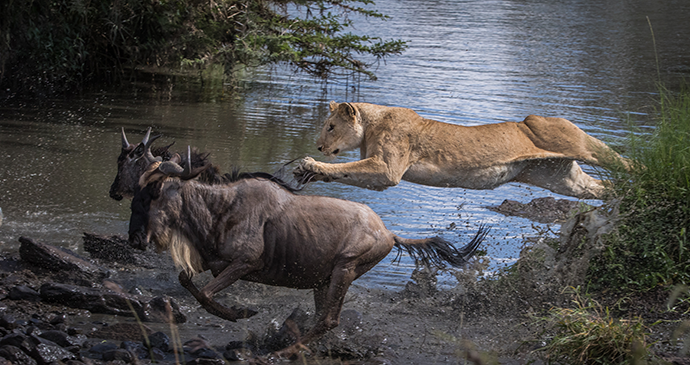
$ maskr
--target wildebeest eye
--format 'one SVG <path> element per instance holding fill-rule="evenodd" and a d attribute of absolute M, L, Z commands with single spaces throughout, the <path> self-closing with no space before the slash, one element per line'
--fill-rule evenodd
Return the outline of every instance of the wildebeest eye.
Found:
<path fill-rule="evenodd" d="M 334 130 L 334 125 L 333 124 L 329 125 L 329 126 L 327 131 L 330 132 Z"/>

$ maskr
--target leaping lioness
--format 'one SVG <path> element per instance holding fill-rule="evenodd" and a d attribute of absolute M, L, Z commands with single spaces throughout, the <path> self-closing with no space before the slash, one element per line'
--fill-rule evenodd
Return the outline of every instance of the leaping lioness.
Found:
<path fill-rule="evenodd" d="M 521 182 L 545 188 L 557 193 L 584 199 L 600 198 L 604 190 L 603 182 L 583 172 L 576 160 L 601 167 L 616 162 L 628 168 L 631 164 L 601 141 L 587 134 L 567 119 L 530 115 L 521 122 L 506 122 L 469 127 L 445 123 L 423 118 L 411 109 L 362 103 L 338 103 L 331 101 L 330 106 L 331 115 L 325 121 L 316 146 L 325 156 L 337 156 L 340 152 L 360 148 L 361 161 L 331 164 L 316 161 L 309 157 L 304 158 L 294 172 L 297 178 L 311 177 L 316 180 L 334 181 L 376 190 L 380 190 L 396 185 L 402 180 L 425 185 L 443 187 L 459 187 L 471 189 L 492 189 L 507 182 Z"/>

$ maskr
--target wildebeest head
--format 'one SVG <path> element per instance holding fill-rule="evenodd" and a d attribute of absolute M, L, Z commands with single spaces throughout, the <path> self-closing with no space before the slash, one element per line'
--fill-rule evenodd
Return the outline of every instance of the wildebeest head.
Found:
<path fill-rule="evenodd" d="M 118 170 L 117 174 L 110 188 L 109 196 L 118 201 L 124 197 L 132 199 L 136 192 L 139 179 L 149 164 L 142 158 L 146 151 L 155 140 L 162 135 L 150 136 L 152 128 L 149 128 L 141 143 L 131 144 L 128 141 L 123 127 L 121 135 L 122 143 L 121 153 L 117 159 Z M 169 159 L 171 154 L 167 151 L 171 145 L 157 149 L 154 153 L 158 156 L 163 156 L 163 159 Z"/>
<path fill-rule="evenodd" d="M 191 149 L 188 145 L 187 155 L 185 157 L 184 167 L 180 166 L 182 158 L 179 154 L 175 154 L 167 161 L 162 161 L 162 157 L 154 157 L 150 150 L 150 145 L 146 145 L 144 153 L 140 159 L 144 162 L 145 166 L 144 170 L 135 185 L 135 193 L 131 205 L 131 212 L 129 228 L 129 240 L 131 245 L 142 250 L 146 248 L 149 239 L 147 231 L 151 203 L 160 197 L 163 184 L 169 177 L 178 178 L 181 180 L 186 180 L 193 179 L 209 167 L 211 164 L 193 168 L 191 160 Z"/>

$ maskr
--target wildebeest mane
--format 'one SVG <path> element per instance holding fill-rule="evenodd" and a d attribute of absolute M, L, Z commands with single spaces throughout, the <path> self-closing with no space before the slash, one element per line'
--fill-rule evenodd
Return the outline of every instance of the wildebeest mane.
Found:
<path fill-rule="evenodd" d="M 233 167 L 230 173 L 220 174 L 219 169 L 208 162 L 208 153 L 202 154 L 193 149 L 190 154 L 191 156 L 191 163 L 193 167 L 199 167 L 209 165 L 197 178 L 200 183 L 211 185 L 219 185 L 232 183 L 247 179 L 256 179 L 260 178 L 268 180 L 282 187 L 288 191 L 293 193 L 301 190 L 306 184 L 295 182 L 291 183 L 284 181 L 281 176 L 285 175 L 285 167 L 295 160 L 287 163 L 274 174 L 263 172 L 242 172 L 238 167 Z M 148 185 L 142 188 L 137 187 L 130 207 L 131 211 L 129 230 L 129 241 L 135 247 L 141 249 L 145 249 L 145 240 L 144 238 L 148 223 L 150 205 L 152 200 L 156 200 L 159 196 L 160 187 L 161 181 L 148 184 Z M 168 161 L 172 156 L 171 154 Z"/>

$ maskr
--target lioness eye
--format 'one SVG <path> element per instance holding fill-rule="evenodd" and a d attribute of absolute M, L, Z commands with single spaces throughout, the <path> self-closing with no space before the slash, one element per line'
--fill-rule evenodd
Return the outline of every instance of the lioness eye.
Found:
<path fill-rule="evenodd" d="M 329 132 L 334 130 L 334 126 L 332 123 L 330 126 L 329 124 L 328 130 Z"/>

